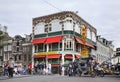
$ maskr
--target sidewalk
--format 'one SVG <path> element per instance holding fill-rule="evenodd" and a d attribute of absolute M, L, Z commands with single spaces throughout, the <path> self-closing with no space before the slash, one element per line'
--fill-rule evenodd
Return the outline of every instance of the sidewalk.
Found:
<path fill-rule="evenodd" d="M 32 76 L 33 75 L 14 75 L 13 78 L 19 78 Z M 0 76 L 0 80 L 1 80 L 12 79 L 7 76 Z"/>

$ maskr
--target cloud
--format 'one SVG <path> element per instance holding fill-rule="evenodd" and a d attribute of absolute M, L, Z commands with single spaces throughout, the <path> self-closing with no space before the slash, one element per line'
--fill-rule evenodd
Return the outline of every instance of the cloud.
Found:
<path fill-rule="evenodd" d="M 118 0 L 112 1 L 114 0 L 0 0 L 0 23 L 3 25 L 7 25 L 8 27 L 8 31 L 11 36 L 13 36 L 17 34 L 30 34 L 32 31 L 32 18 L 34 18 L 40 16 L 46 15 L 58 12 L 60 12 L 60 10 L 65 11 L 63 10 L 75 11 L 79 11 L 78 15 L 84 19 L 89 23 L 96 28 L 99 35 L 101 35 L 109 40 L 114 40 L 114 44 L 120 44 L 120 36 L 117 35 L 120 33 L 120 10 L 120 1 Z M 15 31 L 18 29 L 20 31 Z M 48 3 L 44 2 L 47 1 Z M 53 6 L 49 5 L 52 4 Z M 51 4 L 48 4 L 49 3 Z M 53 7 L 54 6 L 56 7 Z"/>

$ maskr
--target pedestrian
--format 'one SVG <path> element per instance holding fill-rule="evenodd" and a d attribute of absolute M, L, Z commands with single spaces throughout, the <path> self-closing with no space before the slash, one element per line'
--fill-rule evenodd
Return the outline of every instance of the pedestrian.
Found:
<path fill-rule="evenodd" d="M 8 70 L 9 74 L 9 77 L 13 77 L 13 74 L 14 70 L 13 72 L 14 66 L 14 61 L 12 57 L 10 57 Z"/>
<path fill-rule="evenodd" d="M 4 66 L 4 76 L 7 75 L 8 77 L 8 73 L 9 61 L 7 61 Z"/>
<path fill-rule="evenodd" d="M 31 62 L 28 66 L 28 71 L 30 75 L 32 72 L 32 64 Z"/>
<path fill-rule="evenodd" d="M 49 62 L 47 66 L 48 72 L 48 74 L 51 74 L 51 64 Z"/>

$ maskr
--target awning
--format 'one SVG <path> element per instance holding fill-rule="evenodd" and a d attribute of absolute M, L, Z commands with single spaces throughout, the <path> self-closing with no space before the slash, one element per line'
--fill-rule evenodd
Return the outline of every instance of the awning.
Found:
<path fill-rule="evenodd" d="M 32 44 L 44 43 L 46 40 L 46 38 L 39 38 L 41 39 L 36 39 L 32 40 Z"/>
<path fill-rule="evenodd" d="M 84 44 L 80 38 L 75 37 L 76 41 L 81 44 Z"/>
<path fill-rule="evenodd" d="M 54 55 L 50 55 L 46 56 L 47 59 L 51 59 L 60 58 L 61 55 L 60 54 L 56 54 Z"/>
<path fill-rule="evenodd" d="M 62 40 L 62 36 L 57 36 L 53 37 L 47 38 L 45 43 L 48 44 L 59 42 Z"/>
<path fill-rule="evenodd" d="M 73 58 L 72 55 L 65 55 L 65 58 L 68 59 L 72 59 Z"/>
<path fill-rule="evenodd" d="M 81 44 L 84 44 L 82 40 L 82 39 L 75 37 L 76 41 Z M 86 41 L 85 45 L 93 48 L 95 47 L 91 44 L 87 42 Z"/>
<path fill-rule="evenodd" d="M 51 64 L 51 66 L 59 67 L 61 65 L 59 64 Z"/>
<path fill-rule="evenodd" d="M 45 56 L 37 55 L 35 55 L 34 58 L 45 58 Z"/>
<path fill-rule="evenodd" d="M 87 42 L 86 43 L 85 45 L 93 48 L 95 47 L 91 44 Z"/>

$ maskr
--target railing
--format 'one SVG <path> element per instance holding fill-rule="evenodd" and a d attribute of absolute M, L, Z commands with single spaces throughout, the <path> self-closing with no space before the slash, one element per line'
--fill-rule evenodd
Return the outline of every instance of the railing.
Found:
<path fill-rule="evenodd" d="M 56 62 L 51 62 L 51 64 L 60 64 L 58 61 Z"/>

